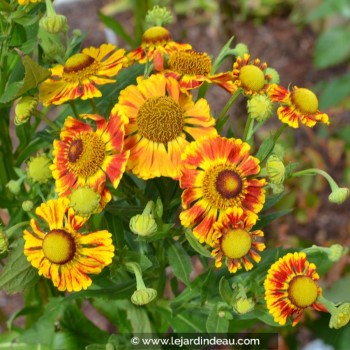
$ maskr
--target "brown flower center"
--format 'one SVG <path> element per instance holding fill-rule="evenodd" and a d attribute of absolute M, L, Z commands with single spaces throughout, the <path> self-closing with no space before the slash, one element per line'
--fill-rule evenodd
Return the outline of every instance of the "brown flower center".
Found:
<path fill-rule="evenodd" d="M 67 60 L 64 65 L 63 72 L 63 76 L 66 81 L 71 82 L 75 82 L 78 80 L 82 80 L 90 77 L 98 72 L 99 63 L 95 59 L 88 55 L 83 53 L 79 53 L 74 55 Z"/>
<path fill-rule="evenodd" d="M 182 133 L 184 122 L 184 109 L 170 97 L 166 96 L 161 96 L 157 97 L 153 97 L 146 100 L 141 106 L 137 115 L 137 123 L 140 135 L 152 141 L 160 143 L 166 143 L 176 138 Z"/>
<path fill-rule="evenodd" d="M 76 249 L 75 241 L 71 234 L 61 229 L 55 229 L 47 233 L 43 241 L 42 249 L 45 256 L 51 263 L 60 264 L 64 264 L 73 259 Z"/>
<path fill-rule="evenodd" d="M 145 44 L 160 44 L 164 43 L 164 44 L 170 41 L 171 41 L 171 37 L 170 33 L 166 28 L 159 26 L 155 26 L 150 28 L 145 31 L 142 37 L 142 43 Z"/>
<path fill-rule="evenodd" d="M 170 56 L 168 63 L 170 69 L 177 72 L 182 74 L 182 75 L 186 74 L 193 75 L 200 75 L 207 76 L 211 72 L 212 66 L 210 57 L 205 53 L 201 53 L 190 50 L 188 51 L 180 51 L 176 52 Z"/>
<path fill-rule="evenodd" d="M 77 139 L 73 140 L 70 144 L 68 150 L 68 166 L 70 170 L 77 176 L 88 177 L 94 175 L 100 169 L 105 158 L 105 145 L 99 136 L 94 132 L 84 132 L 79 135 Z"/>

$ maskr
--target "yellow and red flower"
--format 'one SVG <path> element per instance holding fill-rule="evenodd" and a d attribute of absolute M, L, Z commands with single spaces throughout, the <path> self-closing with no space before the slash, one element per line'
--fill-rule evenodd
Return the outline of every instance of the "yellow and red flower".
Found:
<path fill-rule="evenodd" d="M 234 273 L 243 266 L 247 271 L 253 269 L 253 264 L 251 260 L 258 262 L 262 259 L 257 252 L 265 250 L 265 244 L 259 241 L 264 235 L 262 231 L 258 230 L 250 231 L 255 224 L 258 216 L 252 214 L 248 215 L 245 214 L 242 208 L 236 207 L 228 208 L 226 215 L 221 222 L 214 224 L 214 232 L 213 237 L 214 241 L 212 255 L 216 258 L 215 263 L 216 268 L 222 266 L 223 259 L 225 259 L 228 269 L 231 273 Z"/>
<path fill-rule="evenodd" d="M 40 101 L 46 106 L 51 104 L 58 105 L 70 100 L 74 100 L 80 98 L 84 100 L 102 96 L 101 90 L 97 89 L 96 85 L 103 85 L 113 83 L 117 80 L 109 78 L 117 75 L 121 68 L 127 65 L 128 60 L 125 55 L 125 49 L 116 50 L 115 46 L 111 44 L 103 44 L 98 48 L 91 47 L 85 49 L 80 53 L 73 55 L 66 61 L 64 65 L 57 65 L 51 69 L 52 76 L 43 82 L 40 86 Z"/>
<path fill-rule="evenodd" d="M 260 172 L 259 160 L 249 154 L 250 146 L 246 143 L 239 139 L 229 139 L 218 136 L 203 138 L 190 144 L 186 149 L 182 157 L 182 174 L 180 178 L 180 187 L 184 190 L 182 196 L 182 204 L 183 210 L 180 215 L 182 225 L 193 229 L 193 234 L 201 241 L 213 246 L 213 225 L 227 216 L 227 209 L 234 207 L 242 208 L 246 214 L 257 213 L 262 209 L 265 199 L 264 180 L 253 177 Z"/>
<path fill-rule="evenodd" d="M 304 88 L 299 88 L 295 85 L 291 92 L 283 87 L 273 83 L 268 90 L 268 94 L 273 102 L 278 102 L 282 105 L 278 108 L 277 112 L 279 119 L 283 122 L 294 128 L 298 128 L 300 122 L 309 127 L 313 127 L 318 122 L 320 122 L 329 125 L 329 119 L 328 115 L 319 111 L 318 106 L 318 100 L 316 95 L 311 90 Z"/>
<path fill-rule="evenodd" d="M 107 121 L 99 115 L 81 115 L 81 117 L 94 120 L 96 124 L 96 130 L 88 124 L 69 116 L 66 119 L 60 134 L 60 140 L 55 140 L 53 146 L 54 163 L 51 167 L 53 177 L 56 181 L 56 191 L 62 196 L 70 194 L 73 189 L 80 187 L 88 186 L 95 189 L 102 194 L 102 198 L 105 203 L 110 194 L 106 192 L 101 191 L 101 183 L 106 182 L 106 175 L 108 176 L 114 188 L 117 187 L 125 170 L 129 152 L 123 152 L 124 134 L 124 129 L 127 119 L 125 116 L 121 117 L 116 113 Z"/>
<path fill-rule="evenodd" d="M 170 76 L 179 81 L 181 88 L 189 90 L 190 89 L 194 89 L 201 86 L 205 82 L 218 84 L 226 89 L 229 89 L 230 83 L 232 76 L 230 72 L 226 73 L 221 73 L 213 75 L 211 74 L 212 68 L 212 61 L 208 54 L 204 52 L 199 52 L 192 50 L 181 50 L 170 55 L 168 62 L 168 68 L 161 72 L 166 76 Z"/>
<path fill-rule="evenodd" d="M 79 231 L 88 219 L 75 215 L 74 210 L 68 207 L 68 198 L 61 198 L 57 200 L 49 200 L 36 209 L 36 214 L 47 223 L 43 227 L 48 226 L 48 229 L 41 227 L 35 218 L 30 220 L 31 230 L 24 230 L 24 253 L 32 266 L 38 269 L 38 273 L 46 278 L 51 279 L 55 287 L 62 291 L 66 290 L 70 292 L 88 288 L 92 282 L 89 274 L 99 274 L 103 268 L 111 263 L 114 255 L 114 247 L 112 243 L 111 234 L 105 230 L 82 234 Z"/>
<path fill-rule="evenodd" d="M 270 268 L 264 283 L 265 291 L 265 298 L 268 310 L 273 317 L 275 321 L 281 325 L 285 325 L 289 317 L 293 320 L 292 325 L 295 326 L 300 320 L 306 308 L 311 307 L 320 311 L 328 311 L 319 303 L 317 303 L 317 298 L 322 295 L 322 290 L 317 283 L 319 276 L 316 271 L 316 265 L 306 260 L 306 254 L 303 252 L 296 252 L 287 254 L 274 263 Z"/>
<path fill-rule="evenodd" d="M 177 81 L 171 77 L 167 78 L 158 73 L 145 80 L 138 79 L 138 85 L 130 85 L 120 93 L 119 100 L 112 111 L 112 115 L 119 112 L 127 116 L 129 122 L 125 130 L 125 149 L 130 151 L 130 156 L 126 167 L 140 178 L 147 179 L 163 176 L 176 179 L 180 176 L 181 154 L 188 144 L 189 140 L 216 135 L 215 120 L 210 115 L 209 105 L 205 99 L 200 99 L 195 103 L 190 94 L 181 90 Z"/>
<path fill-rule="evenodd" d="M 232 76 L 232 81 L 230 85 L 225 84 L 225 87 L 229 92 L 234 93 L 238 88 L 242 88 L 245 94 L 251 96 L 251 95 L 262 94 L 266 93 L 268 86 L 268 82 L 271 78 L 270 75 L 265 73 L 267 66 L 266 62 L 261 63 L 260 59 L 250 60 L 250 54 L 244 54 L 243 58 L 238 56 L 233 65 Z"/>
<path fill-rule="evenodd" d="M 155 69 L 160 70 L 164 65 L 164 56 L 168 56 L 173 53 L 182 50 L 188 50 L 192 48 L 191 44 L 183 43 L 178 43 L 172 40 L 170 32 L 166 28 L 159 26 L 153 26 L 145 31 L 142 37 L 142 41 L 141 46 L 134 50 L 130 52 L 127 56 L 132 61 L 136 61 L 144 65 L 148 61 L 154 61 Z"/>
<path fill-rule="evenodd" d="M 21 5 L 27 5 L 31 3 L 37 3 L 42 1 L 40 0 L 18 0 L 18 4 Z"/>

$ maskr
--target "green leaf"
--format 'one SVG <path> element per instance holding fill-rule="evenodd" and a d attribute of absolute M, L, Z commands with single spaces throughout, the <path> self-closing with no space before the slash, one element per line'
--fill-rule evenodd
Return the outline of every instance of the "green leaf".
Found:
<path fill-rule="evenodd" d="M 127 317 L 130 321 L 132 326 L 133 332 L 134 333 L 152 333 L 152 328 L 150 320 L 147 313 L 146 309 L 141 307 L 141 308 L 134 305 L 129 301 L 128 302 L 128 306 L 126 310 L 127 312 Z"/>
<path fill-rule="evenodd" d="M 219 292 L 222 299 L 230 306 L 233 300 L 233 291 L 229 283 L 225 277 L 224 275 L 220 280 L 219 285 Z"/>
<path fill-rule="evenodd" d="M 274 148 L 275 142 L 273 139 L 274 138 L 269 137 L 264 140 L 255 156 L 256 157 L 262 162 L 267 158 Z"/>
<path fill-rule="evenodd" d="M 132 47 L 134 46 L 134 42 L 132 38 L 130 36 L 124 29 L 122 25 L 116 20 L 110 17 L 105 15 L 101 12 L 98 13 L 100 21 L 104 24 L 109 28 L 111 29 L 120 37 L 127 43 Z"/>
<path fill-rule="evenodd" d="M 252 230 L 256 230 L 261 229 L 266 226 L 271 222 L 293 211 L 293 209 L 282 209 L 284 210 L 277 211 L 273 213 L 266 214 L 260 215 L 259 220 L 255 225 Z"/>
<path fill-rule="evenodd" d="M 206 329 L 209 334 L 227 333 L 229 325 L 229 321 L 227 318 L 219 316 L 219 311 L 217 305 L 215 305 L 210 312 L 207 319 L 206 324 Z"/>
<path fill-rule="evenodd" d="M 19 53 L 21 56 L 22 60 L 25 70 L 25 74 L 23 82 L 23 87 L 17 92 L 17 97 L 21 96 L 29 90 L 38 86 L 42 82 L 48 78 L 51 74 L 50 70 L 40 66 L 32 59 L 26 55 L 22 55 L 20 51 Z"/>
<path fill-rule="evenodd" d="M 199 310 L 192 310 L 190 311 L 184 312 L 175 316 L 171 321 L 171 325 L 176 333 L 206 333 L 205 323 L 205 319 L 206 315 Z"/>
<path fill-rule="evenodd" d="M 265 202 L 264 205 L 263 210 L 266 211 L 273 207 L 276 204 L 287 194 L 285 192 L 281 192 L 283 193 L 272 195 L 267 197 Z"/>
<path fill-rule="evenodd" d="M 23 86 L 23 81 L 15 82 L 13 82 L 8 84 L 4 92 L 0 98 L 0 103 L 7 103 L 15 99 L 18 92 Z"/>
<path fill-rule="evenodd" d="M 23 252 L 24 248 L 24 239 L 18 239 L 16 244 L 11 250 L 8 261 L 3 269 L 0 274 L 0 289 L 2 289 L 8 294 L 20 293 L 30 288 L 38 282 L 39 276 L 37 270 L 32 267 L 25 256 Z"/>
<path fill-rule="evenodd" d="M 19 338 L 19 340 L 25 342 L 25 343 L 36 344 L 51 346 L 53 345 L 55 330 L 55 323 L 62 315 L 66 305 L 63 298 L 52 298 L 46 306 L 44 314 L 28 329 L 23 332 Z"/>
<path fill-rule="evenodd" d="M 344 61 L 348 59 L 350 55 L 350 28 L 341 26 L 332 28 L 325 32 L 321 33 L 316 42 L 315 51 L 315 58 L 314 60 L 316 67 L 320 69 L 328 67 L 333 66 Z"/>
<path fill-rule="evenodd" d="M 192 270 L 192 265 L 191 260 L 187 253 L 184 249 L 179 243 L 175 241 L 171 241 L 171 244 L 167 248 L 167 254 L 169 262 L 171 266 L 176 277 L 182 280 L 186 285 L 190 284 L 189 276 Z"/>
<path fill-rule="evenodd" d="M 191 230 L 187 229 L 185 231 L 185 235 L 187 239 L 187 240 L 193 249 L 198 253 L 206 257 L 211 258 L 212 258 L 212 256 L 210 252 L 202 245 L 199 242 L 193 234 Z"/>

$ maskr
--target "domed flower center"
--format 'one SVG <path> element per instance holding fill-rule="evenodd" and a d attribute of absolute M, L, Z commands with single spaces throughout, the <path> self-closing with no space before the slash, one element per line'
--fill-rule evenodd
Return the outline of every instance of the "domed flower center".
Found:
<path fill-rule="evenodd" d="M 241 191 L 242 189 L 242 181 L 240 176 L 235 172 L 231 170 L 222 170 L 218 175 L 216 181 L 216 189 L 223 197 L 228 199 L 236 197 Z"/>
<path fill-rule="evenodd" d="M 291 97 L 292 101 L 303 114 L 307 115 L 316 113 L 318 109 L 318 100 L 315 94 L 311 91 L 307 89 L 303 88 L 299 88 L 292 92 Z"/>
<path fill-rule="evenodd" d="M 88 55 L 83 53 L 79 53 L 74 55 L 67 60 L 64 65 L 63 72 L 63 76 L 68 82 L 72 80 L 74 83 L 77 79 L 82 80 L 91 76 L 97 73 L 99 63 L 95 59 Z"/>
<path fill-rule="evenodd" d="M 180 73 L 183 75 L 185 74 L 194 75 L 202 75 L 207 76 L 211 72 L 212 66 L 210 57 L 206 53 L 202 53 L 189 50 L 190 51 L 179 51 L 170 56 L 168 63 L 170 69 Z"/>
<path fill-rule="evenodd" d="M 73 140 L 70 145 L 68 151 L 68 166 L 71 171 L 77 176 L 88 177 L 93 175 L 100 169 L 105 158 L 105 144 L 97 134 L 93 132 L 84 132 L 79 135 L 77 139 Z"/>
<path fill-rule="evenodd" d="M 47 233 L 43 241 L 42 249 L 45 256 L 51 263 L 60 264 L 64 264 L 73 259 L 76 249 L 74 238 L 70 234 L 64 230 L 59 229 L 55 229 Z"/>
<path fill-rule="evenodd" d="M 251 249 L 252 241 L 251 237 L 247 231 L 240 229 L 234 229 L 225 234 L 222 240 L 221 244 L 222 250 L 225 256 L 232 259 L 238 259 L 244 257 L 249 251 Z"/>
<path fill-rule="evenodd" d="M 184 111 L 181 106 L 174 101 L 171 97 L 165 96 L 161 96 L 157 97 L 153 97 L 146 100 L 139 109 L 137 117 L 137 124 L 139 129 L 139 133 L 144 137 L 152 141 L 160 143 L 166 143 L 169 141 L 173 140 L 180 135 L 183 129 L 184 121 Z"/>
<path fill-rule="evenodd" d="M 312 305 L 316 300 L 318 296 L 318 289 L 317 285 L 313 279 L 309 277 L 305 276 L 295 276 L 291 281 L 288 290 L 288 296 L 291 302 L 297 307 L 301 308 L 305 308 Z"/>
<path fill-rule="evenodd" d="M 242 84 L 243 88 L 257 92 L 261 90 L 264 87 L 265 83 L 265 77 L 264 73 L 261 69 L 256 66 L 252 65 L 247 65 L 242 67 L 239 74 L 239 78 Z"/>
<path fill-rule="evenodd" d="M 150 28 L 145 31 L 142 37 L 142 42 L 145 44 L 159 44 L 166 43 L 170 41 L 171 41 L 171 37 L 170 33 L 166 28 L 159 26 L 155 26 Z"/>
<path fill-rule="evenodd" d="M 229 168 L 224 164 L 219 164 L 207 170 L 205 173 L 203 181 L 203 187 L 204 197 L 214 206 L 218 208 L 225 209 L 232 206 L 240 206 L 241 202 L 245 194 L 244 180 L 234 168 Z"/>

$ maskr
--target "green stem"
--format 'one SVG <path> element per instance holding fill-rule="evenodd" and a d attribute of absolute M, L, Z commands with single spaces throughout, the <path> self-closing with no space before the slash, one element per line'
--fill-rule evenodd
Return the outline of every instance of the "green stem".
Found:
<path fill-rule="evenodd" d="M 94 99 L 92 97 L 90 100 L 89 98 L 90 104 L 91 106 L 94 114 L 99 114 L 98 112 L 96 103 Z"/>
<path fill-rule="evenodd" d="M 243 140 L 249 143 L 249 141 L 252 136 L 252 129 L 254 124 L 254 120 L 249 114 L 248 117 L 244 130 L 243 136 Z"/>
<path fill-rule="evenodd" d="M 16 230 L 23 226 L 28 226 L 30 224 L 29 221 L 24 221 L 26 222 L 21 222 L 13 226 L 6 230 L 6 234 L 9 239 L 13 234 L 14 234 Z"/>
<path fill-rule="evenodd" d="M 72 100 L 73 101 L 69 101 L 69 103 L 71 107 L 75 117 L 77 118 L 81 118 L 80 117 L 78 110 L 74 101 Z"/>
<path fill-rule="evenodd" d="M 325 306 L 328 311 L 332 314 L 337 312 L 338 309 L 337 308 L 334 304 L 334 303 L 328 300 L 324 297 L 320 295 L 319 297 L 318 295 L 317 302 L 318 302 L 324 306 Z"/>
<path fill-rule="evenodd" d="M 221 119 L 223 119 L 226 115 L 228 111 L 232 105 L 236 100 L 241 93 L 242 91 L 243 90 L 239 88 L 233 93 L 229 100 L 223 108 L 219 115 L 217 119 L 217 124 L 219 123 Z"/>
<path fill-rule="evenodd" d="M 35 110 L 33 112 L 34 115 L 44 122 L 54 130 L 57 131 L 61 129 L 53 122 L 43 113 L 39 111 Z"/>
<path fill-rule="evenodd" d="M 127 261 L 126 266 L 128 270 L 133 272 L 136 278 L 136 284 L 137 290 L 145 289 L 146 287 L 143 280 L 142 276 L 142 272 L 140 267 L 139 264 L 130 262 L 128 262 Z"/>
<path fill-rule="evenodd" d="M 273 137 L 274 144 L 275 143 L 276 143 L 278 139 L 280 136 L 288 126 L 287 124 L 283 124 L 276 132 Z"/>
<path fill-rule="evenodd" d="M 311 169 L 307 169 L 300 171 L 296 172 L 291 175 L 292 177 L 296 177 L 308 175 L 313 175 L 318 174 L 324 177 L 328 182 L 330 186 L 332 191 L 334 191 L 339 188 L 339 187 L 332 177 L 326 172 L 320 169 L 316 168 L 309 168 Z"/>
<path fill-rule="evenodd" d="M 54 7 L 51 1 L 52 0 L 45 0 L 46 4 L 47 13 L 48 17 L 51 17 L 56 16 L 56 12 Z"/>

